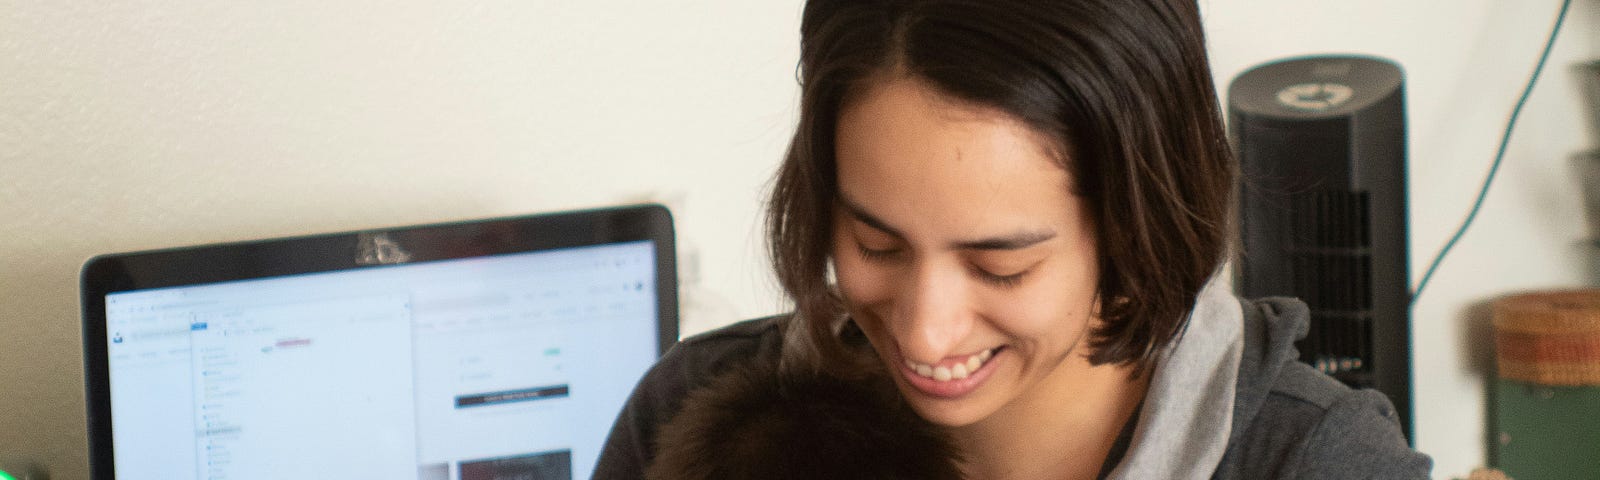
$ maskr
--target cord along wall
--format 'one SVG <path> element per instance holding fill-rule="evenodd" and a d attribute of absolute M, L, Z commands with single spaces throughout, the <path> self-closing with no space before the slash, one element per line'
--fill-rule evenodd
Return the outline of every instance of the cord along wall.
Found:
<path fill-rule="evenodd" d="M 1239 210 L 1242 247 L 1235 284 L 1243 297 L 1290 296 L 1304 300 L 1311 310 L 1310 332 L 1297 346 L 1303 361 L 1353 387 L 1378 389 L 1394 403 L 1407 438 L 1412 438 L 1410 347 L 1407 280 L 1405 116 L 1402 72 L 1396 64 L 1378 58 L 1347 56 L 1315 56 L 1282 60 L 1251 68 L 1234 79 L 1229 88 L 1229 128 L 1240 158 L 1242 178 Z"/>

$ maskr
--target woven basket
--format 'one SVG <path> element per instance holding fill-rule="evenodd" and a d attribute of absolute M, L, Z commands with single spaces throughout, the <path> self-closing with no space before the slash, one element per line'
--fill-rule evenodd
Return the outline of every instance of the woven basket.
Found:
<path fill-rule="evenodd" d="M 1499 376 L 1503 378 L 1545 385 L 1568 386 L 1587 386 L 1600 385 L 1600 289 L 1529 293 L 1505 297 L 1494 302 L 1492 306 Z"/>

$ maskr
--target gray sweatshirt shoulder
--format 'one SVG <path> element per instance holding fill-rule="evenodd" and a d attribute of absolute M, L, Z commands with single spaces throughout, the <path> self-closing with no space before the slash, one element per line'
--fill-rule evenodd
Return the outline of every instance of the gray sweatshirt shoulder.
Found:
<path fill-rule="evenodd" d="M 1428 479 L 1432 460 L 1407 446 L 1391 402 L 1375 390 L 1353 390 L 1297 360 L 1298 354 L 1292 343 L 1306 335 L 1310 316 L 1304 304 L 1293 299 L 1267 299 L 1258 301 L 1243 301 L 1245 344 L 1236 395 L 1233 430 L 1226 453 L 1214 479 Z"/>

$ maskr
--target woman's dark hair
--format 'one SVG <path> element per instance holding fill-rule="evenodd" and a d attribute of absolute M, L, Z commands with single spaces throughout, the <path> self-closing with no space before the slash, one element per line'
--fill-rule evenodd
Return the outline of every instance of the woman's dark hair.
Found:
<path fill-rule="evenodd" d="M 1005 112 L 1059 143 L 1061 161 L 1075 184 L 1061 195 L 1081 195 L 1096 231 L 1100 273 L 1098 292 L 1102 325 L 1090 332 L 1091 363 L 1134 365 L 1136 373 L 1146 371 L 1159 351 L 1181 333 L 1200 290 L 1221 264 L 1228 242 L 1235 166 L 1219 111 L 1195 0 L 810 0 L 803 9 L 799 79 L 802 89 L 799 125 L 776 179 L 768 206 L 768 241 L 779 283 L 796 303 L 796 312 L 786 325 L 785 369 L 839 373 L 859 371 L 838 362 L 860 365 L 837 339 L 845 309 L 829 278 L 833 207 L 838 195 L 834 141 L 841 108 L 872 82 L 898 75 L 917 78 L 948 97 Z"/>

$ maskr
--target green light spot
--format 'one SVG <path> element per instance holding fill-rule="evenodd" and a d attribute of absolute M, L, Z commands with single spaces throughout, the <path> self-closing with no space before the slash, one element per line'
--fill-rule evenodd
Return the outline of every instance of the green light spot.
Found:
<path fill-rule="evenodd" d="M 0 480 L 16 480 L 16 478 L 10 474 L 4 471 L 0 471 Z"/>
<path fill-rule="evenodd" d="M 559 356 L 561 352 L 561 348 L 549 348 L 544 351 L 546 356 Z"/>

